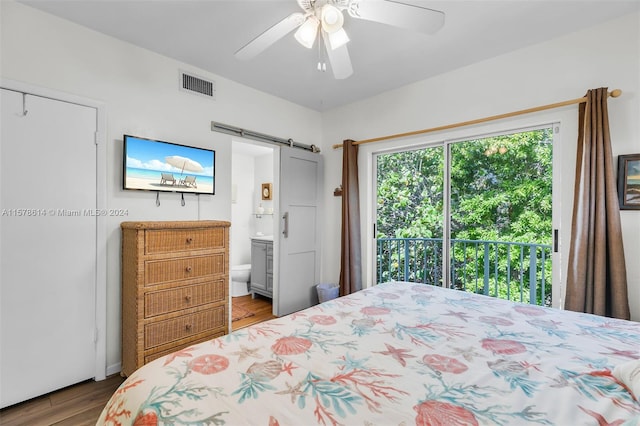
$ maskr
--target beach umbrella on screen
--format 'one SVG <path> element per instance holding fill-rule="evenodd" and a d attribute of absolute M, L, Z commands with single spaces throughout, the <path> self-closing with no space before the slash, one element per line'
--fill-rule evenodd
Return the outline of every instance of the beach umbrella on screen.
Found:
<path fill-rule="evenodd" d="M 166 163 L 181 170 L 181 176 L 185 171 L 196 172 L 203 172 L 204 170 L 201 164 L 193 160 L 186 157 L 178 156 L 170 156 L 165 158 Z"/>

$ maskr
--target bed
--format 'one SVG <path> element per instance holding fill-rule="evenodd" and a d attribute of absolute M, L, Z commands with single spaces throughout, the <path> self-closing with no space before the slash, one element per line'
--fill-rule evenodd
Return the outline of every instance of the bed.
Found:
<path fill-rule="evenodd" d="M 98 425 L 198 424 L 203 425 L 522 425 L 640 425 L 639 381 L 634 383 L 631 371 L 640 360 L 640 323 L 514 303 L 484 296 L 420 284 L 396 282 L 382 284 L 351 295 L 332 300 L 288 316 L 261 323 L 179 351 L 149 363 L 130 376 L 112 396 L 99 418 Z"/>

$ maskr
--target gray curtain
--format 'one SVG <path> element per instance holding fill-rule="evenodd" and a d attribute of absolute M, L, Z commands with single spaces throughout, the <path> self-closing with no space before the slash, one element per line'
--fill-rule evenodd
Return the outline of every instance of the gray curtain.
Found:
<path fill-rule="evenodd" d="M 579 109 L 579 128 L 570 251 L 569 252 L 565 309 L 624 319 L 630 319 L 627 286 L 627 279 L 615 176 L 613 166 L 607 106 L 608 93 L 607 88 L 588 90 L 586 103 L 581 103 Z"/>
<path fill-rule="evenodd" d="M 354 140 L 345 140 L 343 143 L 342 192 L 342 226 L 341 249 L 340 292 L 341 296 L 353 293 L 362 289 L 360 216 L 359 199 L 358 168 L 358 146 L 353 144 Z"/>

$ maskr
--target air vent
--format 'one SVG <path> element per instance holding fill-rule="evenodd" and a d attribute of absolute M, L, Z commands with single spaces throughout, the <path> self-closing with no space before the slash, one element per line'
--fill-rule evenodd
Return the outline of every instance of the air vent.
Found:
<path fill-rule="evenodd" d="M 180 89 L 183 91 L 195 94 L 206 97 L 211 99 L 215 99 L 215 82 L 211 81 L 180 71 Z"/>

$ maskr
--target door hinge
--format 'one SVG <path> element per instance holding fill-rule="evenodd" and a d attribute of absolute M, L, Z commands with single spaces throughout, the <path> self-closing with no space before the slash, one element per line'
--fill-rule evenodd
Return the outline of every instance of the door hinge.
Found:
<path fill-rule="evenodd" d="M 93 331 L 93 342 L 96 343 L 98 342 L 98 335 L 99 333 L 97 328 L 96 327 Z"/>
<path fill-rule="evenodd" d="M 554 229 L 553 238 L 553 249 L 554 253 L 556 253 L 558 252 L 559 244 L 559 234 L 558 229 Z"/>
<path fill-rule="evenodd" d="M 94 144 L 97 145 L 98 145 L 99 136 L 99 132 L 95 131 L 97 132 L 94 132 Z"/>

